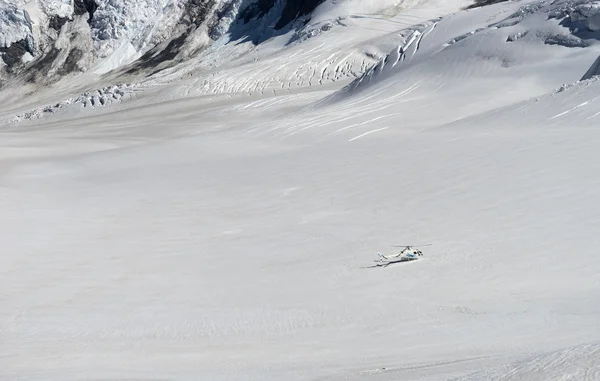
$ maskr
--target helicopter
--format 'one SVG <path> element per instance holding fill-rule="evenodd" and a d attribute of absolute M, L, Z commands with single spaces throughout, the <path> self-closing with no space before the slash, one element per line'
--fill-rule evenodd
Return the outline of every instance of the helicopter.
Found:
<path fill-rule="evenodd" d="M 404 248 L 397 253 L 398 254 L 384 255 L 379 252 L 377 254 L 379 259 L 375 260 L 376 264 L 375 267 L 386 267 L 394 263 L 413 261 L 418 259 L 423 255 L 422 251 L 415 247 L 431 246 L 431 244 L 425 244 L 423 245 L 395 245 L 392 247 L 400 247 Z"/>

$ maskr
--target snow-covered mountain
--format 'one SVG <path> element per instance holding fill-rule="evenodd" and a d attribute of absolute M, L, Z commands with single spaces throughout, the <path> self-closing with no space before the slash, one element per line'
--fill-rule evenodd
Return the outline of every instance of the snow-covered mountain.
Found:
<path fill-rule="evenodd" d="M 29 80 L 41 80 L 40 76 L 54 79 L 58 76 L 73 72 L 93 69 L 97 72 L 103 73 L 139 59 L 136 68 L 153 67 L 178 58 L 186 58 L 197 53 L 227 33 L 233 33 L 251 23 L 247 36 L 259 41 L 265 33 L 281 30 L 303 16 L 309 15 L 322 0 L 303 1 L 193 0 L 146 0 L 140 1 L 106 0 L 3 0 L 0 4 L 0 45 L 5 76 L 26 72 Z M 32 70 L 39 76 L 33 77 Z"/>
<path fill-rule="evenodd" d="M 132 88 L 144 89 L 187 78 L 196 80 L 193 85 L 179 87 L 186 95 L 214 93 L 263 92 L 274 85 L 280 89 L 327 83 L 356 78 L 377 61 L 383 53 L 378 42 L 368 40 L 382 33 L 367 33 L 361 47 L 356 45 L 334 44 L 329 49 L 283 65 L 275 63 L 280 69 L 265 76 L 252 68 L 246 79 L 230 78 L 228 69 L 234 61 L 238 64 L 264 62 L 270 67 L 278 58 L 277 53 L 334 29 L 343 28 L 348 17 L 382 11 L 395 14 L 400 10 L 415 7 L 420 2 L 395 0 L 360 2 L 351 0 L 341 1 L 261 1 L 224 0 L 220 1 L 190 1 L 182 0 L 127 2 L 121 1 L 38 1 L 2 2 L 1 54 L 3 62 L 0 72 L 0 97 L 5 96 L 5 120 L 19 121 L 35 119 L 76 107 L 95 108 L 124 101 L 137 93 Z M 35 93 L 37 101 L 28 96 Z M 458 10 L 458 3 L 451 7 Z"/>
<path fill-rule="evenodd" d="M 600 210 L 600 0 L 496 0 L 154 1 L 3 1 L 0 36 L 3 70 L 0 92 L 0 344 L 0 380 L 128 379 L 203 380 L 434 380 L 438 381 L 599 380 L 600 353 L 600 258 L 597 254 Z M 427 244 L 420 260 L 372 269 L 377 252 L 394 255 L 397 244 Z"/>

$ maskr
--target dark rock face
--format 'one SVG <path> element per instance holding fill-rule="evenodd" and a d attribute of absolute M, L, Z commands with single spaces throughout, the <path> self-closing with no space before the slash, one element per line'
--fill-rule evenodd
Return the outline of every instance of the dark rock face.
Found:
<path fill-rule="evenodd" d="M 31 83 L 44 81 L 46 75 L 52 66 L 53 62 L 59 57 L 60 51 L 53 47 L 52 49 L 39 59 L 35 61 L 32 67 L 29 67 L 25 74 L 24 78 L 26 81 Z"/>
<path fill-rule="evenodd" d="M 127 72 L 127 73 L 132 74 L 144 69 L 150 69 L 157 68 L 161 63 L 171 61 L 177 56 L 184 44 L 187 37 L 185 33 L 170 41 L 168 45 L 164 49 L 154 48 L 145 53 L 142 57 L 139 58 Z"/>
<path fill-rule="evenodd" d="M 180 22 L 193 28 L 197 27 L 205 21 L 211 10 L 216 4 L 216 0 L 189 0 L 185 7 L 184 14 Z"/>
<path fill-rule="evenodd" d="M 145 69 L 157 69 L 153 72 L 161 71 L 157 68 L 160 64 L 174 60 L 182 49 L 189 34 L 205 21 L 216 4 L 216 0 L 190 0 L 186 5 L 183 15 L 178 23 L 185 27 L 186 31 L 170 41 L 166 47 L 158 46 L 150 50 L 137 60 L 131 68 L 126 72 L 132 74 Z"/>
<path fill-rule="evenodd" d="M 299 17 L 306 15 L 314 11 L 317 6 L 324 2 L 324 0 L 288 0 L 284 8 L 282 15 L 280 19 L 275 26 L 275 29 L 278 30 L 284 27 Z"/>
<path fill-rule="evenodd" d="M 88 23 L 92 21 L 94 13 L 98 7 L 95 0 L 74 0 L 74 15 L 83 15 L 87 13 L 89 14 Z"/>
<path fill-rule="evenodd" d="M 21 59 L 26 52 L 30 52 L 27 42 L 25 40 L 21 40 L 12 44 L 8 47 L 0 47 L 0 52 L 2 52 L 2 58 L 5 64 L 10 68 L 11 68 L 21 63 Z"/>
<path fill-rule="evenodd" d="M 68 17 L 61 17 L 57 15 L 55 15 L 50 18 L 49 23 L 49 27 L 57 31 L 60 31 L 63 25 L 67 23 L 71 19 Z"/>
<path fill-rule="evenodd" d="M 244 20 L 245 23 L 247 23 L 251 20 L 257 17 L 261 17 L 270 11 L 269 10 L 273 8 L 275 4 L 275 0 L 259 0 L 258 2 L 247 8 L 240 15 L 240 19 Z"/>
<path fill-rule="evenodd" d="M 63 65 L 58 71 L 58 75 L 65 75 L 75 71 L 79 70 L 77 65 L 78 61 L 82 58 L 84 54 L 82 50 L 75 48 L 70 51 L 68 56 Z"/>
<path fill-rule="evenodd" d="M 584 75 L 581 79 L 581 81 L 591 79 L 592 77 L 600 75 L 600 55 L 593 64 Z"/>
<path fill-rule="evenodd" d="M 319 5 L 326 0 L 287 0 L 284 7 L 281 17 L 275 25 L 275 29 L 279 30 L 291 23 L 299 17 L 309 14 Z M 255 18 L 264 16 L 266 14 L 275 6 L 276 0 L 258 0 L 258 2 L 247 8 L 240 14 L 240 18 L 246 23 Z"/>
<path fill-rule="evenodd" d="M 475 0 L 475 3 L 467 7 L 467 9 L 471 9 L 479 7 L 486 6 L 498 3 L 508 1 L 506 0 Z"/>

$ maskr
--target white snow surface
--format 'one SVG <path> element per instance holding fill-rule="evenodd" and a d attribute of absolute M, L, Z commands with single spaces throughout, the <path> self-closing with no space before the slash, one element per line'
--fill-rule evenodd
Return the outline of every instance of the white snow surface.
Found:
<path fill-rule="evenodd" d="M 0 120 L 9 121 L 35 109 L 44 115 L 1 124 L 0 137 L 0 378 L 14 380 L 147 379 L 184 380 L 599 380 L 600 372 L 600 261 L 599 255 L 600 203 L 600 81 L 596 75 L 598 58 L 597 1 L 514 1 L 463 11 L 464 1 L 430 1 L 390 13 L 388 5 L 352 12 L 343 1 L 338 15 L 329 7 L 316 10 L 327 17 L 310 22 L 320 31 L 294 40 L 292 31 L 257 45 L 223 38 L 198 57 L 134 85 L 74 78 L 25 97 L 16 89 L 3 89 Z M 393 244 L 428 244 L 421 260 L 371 270 L 377 252 L 391 252 Z"/>

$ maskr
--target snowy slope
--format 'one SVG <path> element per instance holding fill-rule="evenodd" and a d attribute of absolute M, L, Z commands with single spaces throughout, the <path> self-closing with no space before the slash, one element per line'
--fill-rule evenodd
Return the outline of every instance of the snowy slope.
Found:
<path fill-rule="evenodd" d="M 4 105 L 2 120 L 69 99 L 73 101 L 38 119 L 3 124 L 0 137 L 0 305 L 0 378 L 15 380 L 134 379 L 214 380 L 596 380 L 600 358 L 600 259 L 597 255 L 600 193 L 599 162 L 600 81 L 595 75 L 600 48 L 596 26 L 598 1 L 514 1 L 463 11 L 465 3 L 433 1 L 391 7 L 384 0 L 365 10 L 359 2 L 324 3 L 313 11 L 310 23 L 257 42 L 222 35 L 201 53 L 151 75 L 118 71 L 85 84 L 76 76 Z M 376 252 L 392 253 L 391 245 L 428 243 L 423 260 L 370 270 Z M 101 97 L 119 93 L 125 101 L 100 101 Z"/>
<path fill-rule="evenodd" d="M 293 90 L 299 88 L 352 80 L 369 68 L 399 39 L 396 33 L 399 27 L 410 27 L 416 22 L 427 20 L 445 10 L 436 1 L 424 8 L 415 7 L 401 10 L 413 3 L 397 2 L 404 5 L 393 10 L 392 14 L 402 11 L 402 15 L 396 18 L 380 19 L 382 17 L 347 13 L 352 9 L 344 2 L 333 7 L 326 1 L 310 15 L 317 20 L 297 29 L 293 29 L 257 44 L 255 40 L 274 32 L 262 29 L 265 25 L 278 19 L 277 7 L 272 10 L 273 15 L 245 24 L 238 22 L 232 29 L 192 57 L 188 57 L 173 66 L 164 53 L 170 49 L 162 45 L 152 50 L 130 66 L 98 82 L 93 76 L 94 68 L 83 78 L 43 89 L 35 88 L 36 97 L 29 97 L 24 101 L 21 96 L 5 90 L 10 95 L 5 98 L 5 120 L 20 121 L 63 113 L 65 108 L 86 110 L 102 108 L 107 104 L 121 103 L 123 86 L 135 87 L 145 92 L 154 89 L 160 93 L 160 99 L 215 94 L 261 94 Z M 363 5 L 360 9 L 372 12 L 382 9 L 391 12 L 389 8 L 379 6 L 368 8 Z M 163 85 L 176 82 L 173 90 L 164 90 Z M 192 46 L 197 45 L 197 41 L 208 41 L 195 35 Z M 111 57 L 108 61 L 98 60 L 100 66 L 113 61 Z M 459 2 L 451 9 L 459 9 L 464 3 Z M 191 47 L 184 44 L 181 55 Z M 105 90 L 117 88 L 117 93 Z M 57 96 L 57 90 L 62 92 L 62 98 Z M 219 25 L 228 23 L 225 18 Z M 147 62 L 152 64 L 144 69 Z M 153 73 L 150 77 L 144 76 Z"/>
<path fill-rule="evenodd" d="M 462 381 L 473 380 L 492 380 L 496 381 L 505 380 L 521 380 L 525 379 L 533 381 L 540 380 L 558 380 L 562 379 L 585 380 L 595 380 L 600 378 L 600 346 L 597 344 L 586 344 L 554 352 L 548 353 L 494 369 L 482 371 L 466 377 L 457 379 Z"/>

